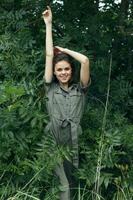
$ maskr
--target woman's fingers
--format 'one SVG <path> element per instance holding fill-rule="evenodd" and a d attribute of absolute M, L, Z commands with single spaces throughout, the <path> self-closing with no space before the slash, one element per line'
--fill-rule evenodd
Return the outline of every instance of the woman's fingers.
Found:
<path fill-rule="evenodd" d="M 43 15 L 47 15 L 45 14 L 49 11 L 45 10 L 42 14 Z"/>
<path fill-rule="evenodd" d="M 50 6 L 47 6 L 47 9 L 51 11 L 51 10 Z"/>
<path fill-rule="evenodd" d="M 62 47 L 56 46 L 54 47 L 60 49 Z"/>
<path fill-rule="evenodd" d="M 42 14 L 43 15 L 48 15 L 49 13 L 50 11 L 51 13 L 51 9 L 48 5 L 47 8 Z"/>
<path fill-rule="evenodd" d="M 58 46 L 55 46 L 55 48 L 60 49 L 58 50 L 63 51 L 63 48 Z"/>

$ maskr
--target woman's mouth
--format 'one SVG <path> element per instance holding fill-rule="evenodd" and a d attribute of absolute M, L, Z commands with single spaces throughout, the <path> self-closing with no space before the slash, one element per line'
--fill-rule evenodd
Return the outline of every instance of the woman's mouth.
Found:
<path fill-rule="evenodd" d="M 67 76 L 61 76 L 61 79 L 67 79 Z"/>

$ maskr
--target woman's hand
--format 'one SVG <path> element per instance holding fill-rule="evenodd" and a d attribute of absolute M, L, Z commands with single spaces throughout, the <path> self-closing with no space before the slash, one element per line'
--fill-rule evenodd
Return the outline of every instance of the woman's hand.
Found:
<path fill-rule="evenodd" d="M 42 14 L 42 16 L 44 20 L 45 24 L 46 24 L 52 23 L 52 12 L 50 7 L 48 5 L 47 8 Z"/>
<path fill-rule="evenodd" d="M 64 52 L 65 54 L 65 48 L 59 47 L 60 46 L 56 46 L 54 47 L 60 51 L 60 52 Z"/>

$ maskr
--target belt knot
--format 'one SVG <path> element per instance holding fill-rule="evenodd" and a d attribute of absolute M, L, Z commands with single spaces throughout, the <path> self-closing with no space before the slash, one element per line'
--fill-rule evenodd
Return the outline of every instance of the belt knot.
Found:
<path fill-rule="evenodd" d="M 61 127 L 63 127 L 63 128 L 67 126 L 69 124 L 71 124 L 72 120 L 71 118 L 64 118 L 66 119 L 62 119 L 61 122 Z"/>

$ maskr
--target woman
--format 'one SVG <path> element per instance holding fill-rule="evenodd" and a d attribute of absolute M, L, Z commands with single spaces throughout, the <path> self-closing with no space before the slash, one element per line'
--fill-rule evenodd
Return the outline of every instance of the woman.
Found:
<path fill-rule="evenodd" d="M 56 165 L 55 171 L 59 179 L 61 184 L 64 188 L 60 195 L 60 200 L 70 200 L 70 192 L 71 184 L 69 180 L 69 175 L 71 174 L 66 175 L 66 171 L 70 170 L 70 166 L 72 165 L 77 168 L 78 166 L 78 136 L 81 132 L 80 122 L 83 112 L 85 104 L 86 90 L 87 89 L 90 77 L 89 66 L 89 59 L 84 55 L 80 53 L 64 48 L 57 46 L 53 49 L 52 26 L 52 14 L 51 10 L 49 6 L 47 6 L 47 9 L 42 13 L 44 21 L 46 25 L 46 58 L 44 78 L 45 82 L 46 96 L 48 97 L 47 106 L 48 112 L 50 117 L 50 121 L 47 127 L 47 129 L 54 137 L 58 145 L 68 145 L 73 151 L 72 162 L 68 165 L 65 161 L 57 166 Z M 80 71 L 80 82 L 76 84 L 73 83 L 74 67 L 72 62 L 72 58 L 80 62 L 81 66 Z"/>

